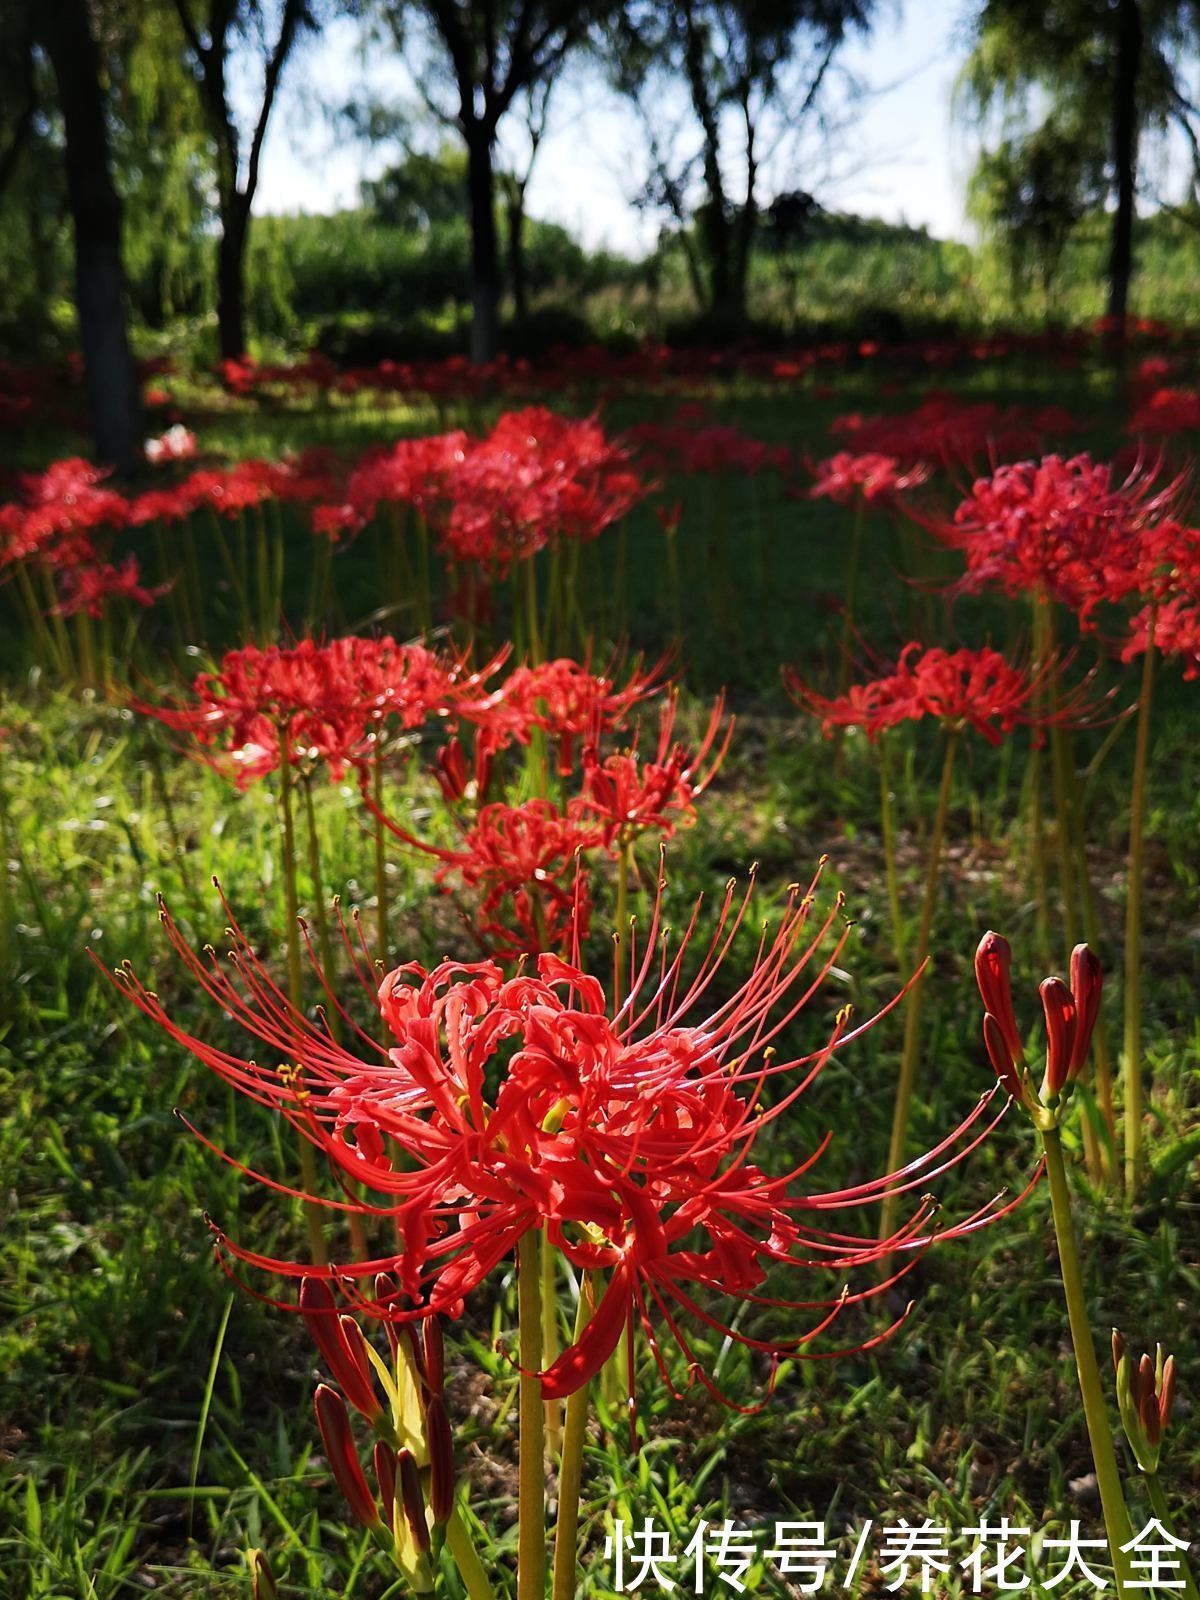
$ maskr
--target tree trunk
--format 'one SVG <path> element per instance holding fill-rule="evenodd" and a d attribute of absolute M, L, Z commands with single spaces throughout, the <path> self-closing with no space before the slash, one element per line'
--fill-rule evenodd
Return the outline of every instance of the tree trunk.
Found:
<path fill-rule="evenodd" d="M 138 381 L 128 339 L 125 277 L 121 249 L 121 206 L 111 175 L 108 136 L 96 48 L 85 0 L 43 0 L 38 12 L 40 35 L 55 75 L 64 126 L 67 188 L 74 229 L 76 305 L 98 462 L 124 470 L 140 461 L 143 443 Z"/>
<path fill-rule="evenodd" d="M 1130 280 L 1133 268 L 1133 240 L 1138 136 L 1137 113 L 1137 86 L 1143 46 L 1143 34 L 1139 0 L 1118 0 L 1116 24 L 1116 52 L 1112 124 L 1113 156 L 1117 195 L 1111 239 L 1108 313 L 1115 341 L 1124 340 Z"/>
<path fill-rule="evenodd" d="M 519 322 L 524 322 L 528 316 L 528 291 L 525 254 L 525 222 L 524 185 L 514 181 L 508 196 L 507 212 L 509 259 L 514 318 Z"/>
<path fill-rule="evenodd" d="M 249 200 L 238 192 L 222 202 L 222 231 L 218 247 L 217 297 L 218 335 L 220 355 L 223 360 L 239 360 L 246 354 L 245 261 L 249 219 Z"/>
<path fill-rule="evenodd" d="M 485 363 L 495 359 L 499 348 L 499 302 L 501 285 L 495 209 L 492 134 L 487 125 L 473 120 L 467 125 L 468 165 L 468 215 L 471 237 L 471 259 L 470 266 L 472 309 L 470 352 L 472 362 Z"/>

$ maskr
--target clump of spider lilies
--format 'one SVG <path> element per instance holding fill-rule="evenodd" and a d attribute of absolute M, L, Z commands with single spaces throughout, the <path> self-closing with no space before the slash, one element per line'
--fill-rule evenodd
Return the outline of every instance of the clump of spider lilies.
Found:
<path fill-rule="evenodd" d="M 352 996 L 325 984 L 346 1025 L 336 1034 L 322 1011 L 312 1017 L 280 989 L 229 911 L 229 956 L 193 951 L 164 906 L 163 925 L 188 978 L 265 1050 L 240 1055 L 182 1024 L 127 964 L 116 971 L 117 986 L 183 1050 L 288 1122 L 336 1181 L 304 1197 L 330 1219 L 357 1213 L 370 1238 L 365 1258 L 328 1262 L 271 1257 L 214 1225 L 217 1247 L 230 1266 L 289 1278 L 335 1384 L 318 1390 L 317 1415 L 332 1470 L 351 1507 L 419 1588 L 444 1544 L 474 1598 L 488 1592 L 456 1504 L 437 1317 L 453 1320 L 516 1258 L 520 1465 L 518 1587 L 521 1600 L 542 1600 L 546 1575 L 545 1459 L 562 1450 L 552 1592 L 561 1600 L 575 1594 L 578 1502 L 589 1387 L 624 1339 L 634 1410 L 639 1344 L 649 1354 L 654 1379 L 676 1394 L 696 1383 L 724 1401 L 704 1345 L 712 1336 L 767 1358 L 769 1395 L 780 1361 L 872 1348 L 897 1332 L 913 1308 L 864 1328 L 859 1312 L 904 1280 L 935 1239 L 968 1234 L 1006 1214 L 1022 1197 L 995 1196 L 961 1219 L 940 1223 L 930 1185 L 969 1156 L 1005 1116 L 1009 1104 L 995 1087 L 926 1153 L 879 1177 L 823 1192 L 814 1175 L 829 1138 L 791 1169 L 769 1174 L 757 1161 L 760 1137 L 812 1088 L 828 1063 L 872 1025 L 843 1008 L 810 1049 L 787 1044 L 842 955 L 849 931 L 838 895 L 819 913 L 820 876 L 787 890 L 741 981 L 729 986 L 725 968 L 760 898 L 754 880 L 741 892 L 730 882 L 710 934 L 701 934 L 699 905 L 674 949 L 661 936 L 662 876 L 643 943 L 631 939 L 622 998 L 611 1003 L 575 935 L 566 955 L 543 952 L 507 971 L 498 960 L 400 966 L 380 979 L 366 952 L 344 940 L 373 1023 L 352 1023 Z M 574 1284 L 577 1311 L 557 1351 L 546 1350 L 542 1288 L 549 1259 L 552 1282 Z M 873 1224 L 849 1233 L 842 1217 L 889 1201 L 906 1214 L 884 1239 Z M 547 1447 L 546 1403 L 566 1402 L 561 1446 Z M 353 1417 L 373 1430 L 372 1477 L 365 1474 Z M 801 1281 L 798 1298 L 780 1299 L 774 1275 L 789 1272 Z M 750 1306 L 767 1321 L 748 1332 L 737 1309 Z M 370 1327 L 382 1329 L 390 1355 L 378 1351 Z"/>

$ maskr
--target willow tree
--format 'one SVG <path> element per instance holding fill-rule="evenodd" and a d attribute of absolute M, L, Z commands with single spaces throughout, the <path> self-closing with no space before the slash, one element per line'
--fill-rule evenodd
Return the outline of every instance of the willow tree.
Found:
<path fill-rule="evenodd" d="M 1056 130 L 1069 129 L 1069 145 L 1056 162 L 1055 183 L 1061 188 L 1069 159 L 1074 171 L 1073 193 L 1078 202 L 1096 198 L 1111 205 L 1111 226 L 1107 272 L 1109 317 L 1118 336 L 1124 330 L 1134 265 L 1136 213 L 1147 145 L 1176 130 L 1193 153 L 1193 183 L 1200 174 L 1200 113 L 1188 84 L 1196 69 L 1200 7 L 1191 0 L 1053 0 L 985 0 L 975 18 L 972 50 L 960 81 L 958 107 L 994 138 L 992 150 L 984 152 L 984 162 L 1001 150 L 1010 169 L 1017 172 L 1043 164 Z"/>

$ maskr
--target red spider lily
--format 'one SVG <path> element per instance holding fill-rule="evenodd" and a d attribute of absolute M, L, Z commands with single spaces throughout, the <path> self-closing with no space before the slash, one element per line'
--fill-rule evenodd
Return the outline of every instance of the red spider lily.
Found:
<path fill-rule="evenodd" d="M 1180 492 L 1181 479 L 1156 488 L 1153 474 L 1136 468 L 1122 481 L 1115 481 L 1113 469 L 1082 454 L 1065 461 L 1056 455 L 999 467 L 990 478 L 978 480 L 955 512 L 952 524 L 935 527 L 933 532 L 964 553 L 968 569 L 958 588 L 973 592 L 992 586 L 1009 595 L 1043 592 L 1077 610 L 1084 622 L 1100 601 L 1117 601 L 1140 588 L 1146 565 L 1145 532 L 1167 517 Z"/>
<path fill-rule="evenodd" d="M 170 582 L 147 589 L 140 581 L 140 571 L 136 558 L 130 554 L 117 565 L 101 562 L 74 566 L 63 571 L 60 585 L 61 597 L 55 609 L 58 615 L 69 616 L 82 612 L 93 618 L 103 617 L 106 600 L 117 598 L 147 608 L 170 589 Z"/>
<path fill-rule="evenodd" d="M 456 881 L 476 893 L 472 927 L 486 951 L 504 955 L 535 954 L 542 950 L 567 948 L 575 924 L 584 938 L 590 909 L 585 882 L 575 885 L 577 857 L 605 842 L 602 828 L 561 813 L 550 800 L 533 799 L 516 806 L 497 801 L 483 807 L 456 847 L 437 846 L 418 839 L 381 811 L 369 794 L 363 793 L 366 806 L 399 840 L 441 862 L 434 876 L 443 887 Z"/>
<path fill-rule="evenodd" d="M 577 1270 L 608 1274 L 588 1327 L 542 1375 L 547 1399 L 569 1394 L 600 1369 L 626 1327 L 640 1326 L 668 1386 L 663 1339 L 679 1344 L 693 1379 L 719 1393 L 684 1331 L 684 1318 L 770 1356 L 803 1355 L 847 1306 L 877 1295 L 903 1276 L 933 1238 L 929 1184 L 976 1148 L 1006 1113 L 985 1094 L 956 1129 L 897 1172 L 828 1192 L 817 1191 L 811 1175 L 832 1138 L 789 1171 L 769 1176 L 753 1159 L 759 1134 L 790 1112 L 833 1055 L 862 1033 L 845 1008 L 812 1046 L 780 1049 L 839 959 L 849 932 L 839 896 L 813 929 L 816 884 L 791 886 L 773 928 L 763 927 L 750 973 L 719 1001 L 725 962 L 752 909 L 754 879 L 743 895 L 730 882 L 711 938 L 690 977 L 683 967 L 700 908 L 673 954 L 659 937 L 659 894 L 643 950 L 631 950 L 631 984 L 615 1016 L 608 1016 L 602 985 L 572 961 L 542 953 L 531 970 L 509 978 L 491 961 L 398 967 L 377 988 L 384 1043 L 354 1027 L 354 1050 L 290 1005 L 231 918 L 229 960 L 191 950 L 164 907 L 166 933 L 192 979 L 263 1047 L 267 1066 L 185 1031 L 126 963 L 115 975 L 120 988 L 179 1045 L 256 1103 L 275 1108 L 324 1155 L 348 1187 L 329 1207 L 395 1221 L 398 1248 L 379 1258 L 325 1269 L 269 1257 L 219 1235 L 219 1249 L 258 1269 L 339 1283 L 352 1306 L 395 1325 L 440 1312 L 453 1316 L 529 1230 L 542 1228 Z M 826 1227 L 824 1218 L 907 1194 L 923 1197 L 888 1239 Z M 867 1276 L 861 1288 L 787 1301 L 768 1293 L 767 1275 L 773 1268 Z M 784 1311 L 789 1329 L 778 1338 L 756 1338 L 705 1308 L 710 1294 Z M 1011 1208 L 996 1198 L 943 1233 L 967 1234 Z M 365 952 L 356 969 L 373 997 L 377 980 Z M 878 1264 L 899 1254 L 906 1263 L 881 1279 Z M 396 1274 L 396 1289 L 379 1291 L 379 1271 Z M 811 1325 L 797 1330 L 795 1312 L 815 1312 Z"/>
<path fill-rule="evenodd" d="M 990 648 L 948 651 L 911 642 L 903 648 L 896 669 L 864 684 L 852 685 L 847 694 L 827 699 L 808 687 L 795 671 L 785 672 L 785 684 L 796 702 L 820 718 L 827 733 L 837 727 L 860 727 L 872 741 L 888 728 L 929 717 L 955 728 L 969 727 L 995 746 L 1018 725 L 1035 727 L 1079 721 L 1086 713 L 1079 695 L 1062 698 L 1054 711 L 1037 708 L 1038 691 L 1051 670 L 1045 664 L 1035 677 L 1009 664 L 1000 653 Z"/>
<path fill-rule="evenodd" d="M 849 504 L 860 498 L 865 503 L 890 502 L 905 491 L 927 481 L 929 469 L 919 464 L 905 470 L 895 457 L 877 453 L 853 454 L 849 452 L 840 452 L 832 457 L 819 463 L 815 469 L 816 481 L 807 493 L 812 498 L 829 498 L 840 504 Z"/>
<path fill-rule="evenodd" d="M 647 490 L 620 446 L 607 439 L 596 419 L 566 419 L 539 406 L 504 414 L 486 439 L 473 439 L 461 431 L 423 439 L 401 441 L 386 451 L 370 452 L 350 476 L 343 506 L 318 508 L 313 526 L 326 533 L 369 522 L 382 504 L 410 506 L 437 532 L 446 555 L 502 577 L 512 565 L 561 538 L 588 540 L 625 515 Z"/>
<path fill-rule="evenodd" d="M 1200 604 L 1196 600 L 1177 596 L 1159 603 L 1152 603 L 1139 610 L 1131 620 L 1128 635 L 1120 650 L 1120 659 L 1127 663 L 1145 654 L 1151 646 L 1164 655 L 1178 658 L 1183 662 L 1183 677 L 1190 681 L 1200 676 Z"/>
<path fill-rule="evenodd" d="M 718 697 L 700 744 L 693 750 L 673 741 L 678 698 L 673 692 L 661 710 L 657 747 L 653 760 L 640 761 L 636 748 L 601 758 L 594 742 L 583 754 L 583 792 L 571 805 L 572 814 L 602 824 L 608 849 L 618 849 L 652 828 L 668 839 L 678 825 L 689 825 L 696 819 L 695 801 L 714 779 L 727 753 L 733 730 L 732 718 L 719 742 L 725 697 Z"/>
<path fill-rule="evenodd" d="M 179 522 L 204 509 L 224 518 L 238 517 L 251 508 L 272 500 L 288 503 L 331 498 L 335 490 L 332 453 L 325 447 L 314 447 L 296 456 L 286 456 L 276 463 L 249 458 L 227 467 L 208 467 L 195 471 L 171 489 L 155 489 L 138 496 L 129 506 L 127 519 L 130 526 Z"/>
<path fill-rule="evenodd" d="M 528 745 L 532 729 L 541 729 L 556 746 L 558 771 L 564 778 L 574 771 L 577 744 L 586 736 L 595 737 L 621 729 L 633 708 L 663 690 L 667 680 L 666 658 L 646 670 L 636 660 L 624 683 L 617 683 L 615 661 L 597 673 L 588 661 L 559 658 L 534 666 L 518 665 L 492 694 L 473 703 L 465 698 L 460 709 L 464 719 L 477 725 L 482 746 L 491 754 L 514 742 Z"/>
<path fill-rule="evenodd" d="M 1141 401 L 1129 423 L 1129 432 L 1136 435 L 1166 437 L 1185 432 L 1190 433 L 1200 431 L 1200 395 L 1194 390 L 1164 387 L 1157 389 Z"/>
<path fill-rule="evenodd" d="M 502 657 L 475 671 L 463 657 L 437 653 L 420 644 L 348 636 L 322 644 L 307 638 L 291 648 L 246 646 L 225 654 L 217 673 L 200 673 L 192 685 L 193 705 L 159 706 L 138 702 L 136 708 L 195 738 L 202 747 L 220 747 L 211 760 L 242 788 L 278 769 L 284 759 L 291 765 L 326 764 L 335 779 L 374 751 L 385 723 L 394 718 L 405 729 L 419 728 L 429 717 L 451 715 L 460 696 L 478 696 Z"/>

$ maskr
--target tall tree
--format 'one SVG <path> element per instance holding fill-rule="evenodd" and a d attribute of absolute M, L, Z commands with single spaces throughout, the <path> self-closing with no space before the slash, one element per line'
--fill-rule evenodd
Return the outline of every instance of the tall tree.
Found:
<path fill-rule="evenodd" d="M 33 14 L 36 36 L 52 66 L 63 125 L 65 173 L 74 234 L 75 298 L 98 460 L 125 470 L 141 457 L 142 433 L 138 381 L 128 338 L 125 275 L 122 254 L 122 206 L 113 180 L 104 92 L 100 75 L 100 59 L 86 0 L 38 0 Z"/>
<path fill-rule="evenodd" d="M 466 202 L 471 235 L 470 269 L 472 310 L 471 353 L 473 361 L 486 362 L 497 354 L 502 276 L 496 213 L 495 150 L 499 125 L 519 96 L 527 96 L 549 82 L 598 21 L 612 11 L 615 0 L 420 0 L 411 10 L 396 0 L 382 0 L 383 14 L 398 46 L 405 47 L 415 29 L 433 49 L 424 51 L 428 70 L 417 72 L 418 85 L 430 110 L 444 123 L 457 129 L 467 150 Z"/>
<path fill-rule="evenodd" d="M 220 233 L 217 258 L 217 304 L 219 348 L 223 358 L 239 358 L 246 349 L 245 264 L 252 208 L 258 183 L 262 148 L 284 68 L 302 32 L 317 25 L 308 0 L 281 0 L 272 8 L 257 0 L 174 0 L 215 149 Z M 231 96 L 231 63 L 239 43 L 251 45 L 263 68 L 257 113 L 248 129 L 241 126 Z"/>
<path fill-rule="evenodd" d="M 961 81 L 959 103 L 989 132 L 999 128 L 999 146 L 1011 167 L 1028 169 L 1030 183 L 1036 180 L 1034 165 L 1045 165 L 1048 141 L 1056 128 L 1069 130 L 1078 198 L 1091 198 L 1099 171 L 1101 196 L 1111 202 L 1111 227 L 1107 276 L 1109 317 L 1118 336 L 1124 331 L 1135 259 L 1136 210 L 1146 141 L 1177 129 L 1192 150 L 1196 177 L 1200 177 L 1200 112 L 1187 85 L 1195 73 L 1200 36 L 1200 7 L 1192 0 L 1053 0 L 984 0 L 974 25 L 974 44 Z M 1060 149 L 1055 182 L 1062 183 L 1065 155 Z"/>
<path fill-rule="evenodd" d="M 733 324 L 744 318 L 750 263 L 759 225 L 761 172 L 781 136 L 793 134 L 817 110 L 836 54 L 850 33 L 869 26 L 875 0 L 632 0 L 620 14 L 609 52 L 616 86 L 637 105 L 646 128 L 650 167 L 647 200 L 668 212 L 684 230 L 692 279 L 708 311 Z M 664 138 L 662 105 L 672 83 L 682 85 L 689 102 L 693 132 L 678 138 Z"/>

